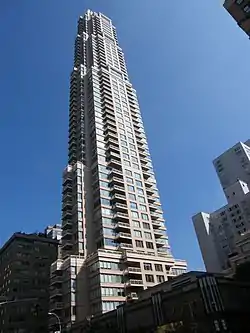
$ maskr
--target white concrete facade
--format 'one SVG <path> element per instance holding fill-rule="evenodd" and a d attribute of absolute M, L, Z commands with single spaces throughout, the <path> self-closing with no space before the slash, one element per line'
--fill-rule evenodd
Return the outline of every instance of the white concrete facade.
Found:
<path fill-rule="evenodd" d="M 137 291 L 167 280 L 186 271 L 187 265 L 185 261 L 174 259 L 168 241 L 163 213 L 141 116 L 136 92 L 129 80 L 123 53 L 118 43 L 116 32 L 111 20 L 102 14 L 89 11 L 79 19 L 75 47 L 74 67 L 71 75 L 70 94 L 68 164 L 63 174 L 62 219 L 62 265 L 53 274 L 61 275 L 61 296 L 57 298 L 62 302 L 61 316 L 65 319 L 66 325 L 90 316 L 114 309 L 128 297 L 137 298 Z M 78 273 L 74 274 L 73 260 L 77 260 Z M 75 290 L 69 294 L 70 285 L 76 285 Z M 66 289 L 64 279 L 68 279 Z M 130 256 L 136 256 L 131 260 Z"/>
<path fill-rule="evenodd" d="M 247 232 L 250 228 L 250 194 L 249 190 L 250 178 L 250 147 L 246 144 L 239 142 L 213 161 L 214 165 L 228 203 L 226 205 L 212 213 L 206 213 L 202 212 L 195 215 L 192 219 L 204 262 L 207 272 L 221 272 L 229 269 L 231 265 L 230 256 L 237 251 L 237 244 L 239 237 Z"/>

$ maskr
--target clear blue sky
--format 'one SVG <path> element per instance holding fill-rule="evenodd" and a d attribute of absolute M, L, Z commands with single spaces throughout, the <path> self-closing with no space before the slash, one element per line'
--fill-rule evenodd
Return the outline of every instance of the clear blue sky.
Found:
<path fill-rule="evenodd" d="M 250 42 L 222 7 L 219 0 L 204 1 L 192 0 L 183 3 L 165 0 L 88 0 L 1 0 L 0 5 L 0 113 L 1 190 L 0 194 L 1 222 L 0 244 L 16 231 L 35 231 L 60 221 L 61 174 L 67 160 L 67 139 L 69 76 L 72 66 L 74 41 L 78 16 L 84 13 L 87 8 L 102 12 L 111 17 L 117 27 L 119 40 L 124 51 L 131 81 L 138 92 L 144 122 L 165 214 L 171 244 L 176 257 L 188 259 L 189 269 L 198 269 L 203 267 L 191 220 L 192 215 L 201 210 L 209 211 L 217 208 L 225 202 L 211 162 L 213 158 L 238 141 L 248 139 L 250 135 L 249 129 L 250 117 L 248 101 Z"/>

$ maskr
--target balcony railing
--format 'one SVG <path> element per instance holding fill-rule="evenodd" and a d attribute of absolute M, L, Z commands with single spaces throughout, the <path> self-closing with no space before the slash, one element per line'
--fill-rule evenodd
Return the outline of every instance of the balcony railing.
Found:
<path fill-rule="evenodd" d="M 143 281 L 141 280 L 133 279 L 128 280 L 125 284 L 127 286 L 141 286 L 143 285 Z"/>

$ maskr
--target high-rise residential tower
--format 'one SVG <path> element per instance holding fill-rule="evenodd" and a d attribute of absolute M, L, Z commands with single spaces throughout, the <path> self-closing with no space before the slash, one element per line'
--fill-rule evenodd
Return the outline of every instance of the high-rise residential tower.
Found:
<path fill-rule="evenodd" d="M 89 10 L 84 16 L 79 18 L 75 47 L 74 67 L 71 74 L 70 89 L 68 163 L 63 175 L 62 222 L 62 257 L 51 266 L 51 311 L 56 311 L 65 321 L 66 325 L 92 315 L 113 309 L 127 299 L 136 299 L 140 291 L 186 271 L 186 262 L 182 260 L 174 260 L 170 250 L 161 205 L 135 90 L 129 80 L 123 52 L 118 43 L 116 30 L 109 18 L 100 13 L 95 13 Z"/>

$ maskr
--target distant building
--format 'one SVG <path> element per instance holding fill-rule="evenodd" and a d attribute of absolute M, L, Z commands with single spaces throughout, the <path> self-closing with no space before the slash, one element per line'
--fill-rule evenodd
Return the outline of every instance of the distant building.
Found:
<path fill-rule="evenodd" d="M 234 19 L 243 31 L 249 36 L 250 36 L 250 5 L 248 0 L 226 0 L 224 3 L 224 7 Z"/>
<path fill-rule="evenodd" d="M 49 226 L 45 229 L 45 233 L 49 238 L 56 239 L 56 240 L 60 241 L 62 237 L 62 228 L 61 224 L 56 224 L 53 226 Z"/>
<path fill-rule="evenodd" d="M 239 142 L 213 161 L 214 165 L 228 203 L 226 205 L 212 213 L 207 213 L 201 212 L 193 216 L 193 222 L 203 258 L 207 271 L 212 272 L 219 272 L 227 270 L 231 267 L 232 262 L 231 258 L 233 254 L 237 253 L 237 245 L 240 240 L 241 235 L 245 234 L 250 228 L 250 193 L 249 189 L 250 181 L 250 147 L 245 143 Z"/>
<path fill-rule="evenodd" d="M 30 333 L 37 332 L 44 333 L 48 332 L 49 291 L 50 279 L 50 267 L 52 263 L 57 257 L 58 245 L 58 241 L 47 237 L 44 233 L 33 234 L 15 233 L 3 246 L 0 250 L 0 299 L 12 301 L 15 298 L 16 302 L 0 305 L 0 333 Z"/>
<path fill-rule="evenodd" d="M 125 333 L 177 332 L 190 333 L 194 332 L 198 333 L 225 332 L 231 333 L 249 332 L 249 320 L 250 310 L 249 306 L 250 292 L 250 285 L 233 279 L 227 278 L 220 274 L 216 274 L 200 272 L 190 272 L 174 278 L 170 281 L 168 281 L 143 291 L 138 300 L 139 301 L 129 302 L 120 306 L 115 310 L 99 316 L 88 318 L 84 321 L 73 326 L 72 333 L 92 332 L 99 333 Z"/>

